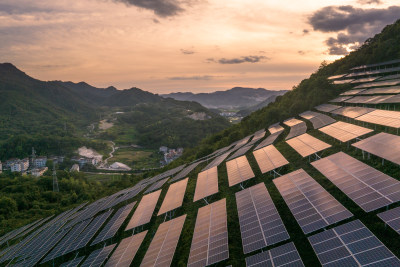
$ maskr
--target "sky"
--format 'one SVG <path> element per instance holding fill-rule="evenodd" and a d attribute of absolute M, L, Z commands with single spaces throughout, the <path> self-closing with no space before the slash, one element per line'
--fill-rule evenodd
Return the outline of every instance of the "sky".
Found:
<path fill-rule="evenodd" d="M 120 89 L 135 87 L 155 93 L 184 92 L 190 91 L 194 93 L 224 90 L 237 86 L 272 89 L 273 90 L 290 89 L 317 69 L 323 60 L 331 62 L 342 57 L 359 46 L 366 40 L 400 18 L 400 5 L 398 0 L 235 0 L 19 0 L 0 0 L 0 62 L 10 62 L 29 75 L 41 80 L 84 81 L 94 86 L 104 88 L 112 85 Z"/>

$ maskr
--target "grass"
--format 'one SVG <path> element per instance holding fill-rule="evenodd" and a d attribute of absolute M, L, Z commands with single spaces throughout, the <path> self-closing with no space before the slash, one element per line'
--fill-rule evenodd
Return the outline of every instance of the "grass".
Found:
<path fill-rule="evenodd" d="M 154 168 L 158 168 L 160 166 L 159 162 L 161 159 L 161 155 L 155 150 L 148 149 L 126 148 L 120 148 L 114 153 L 114 157 L 108 161 L 110 164 L 114 162 L 119 162 L 123 163 L 127 165 L 133 169 Z"/>

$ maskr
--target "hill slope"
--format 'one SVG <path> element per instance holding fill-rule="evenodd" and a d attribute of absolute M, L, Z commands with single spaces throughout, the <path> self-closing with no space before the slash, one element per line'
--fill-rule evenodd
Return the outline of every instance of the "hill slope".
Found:
<path fill-rule="evenodd" d="M 229 90 L 223 91 L 218 91 L 211 93 L 204 93 L 194 94 L 190 92 L 184 92 L 174 93 L 162 95 L 164 97 L 170 97 L 178 100 L 195 101 L 201 104 L 206 107 L 210 108 L 233 109 L 238 109 L 250 107 L 260 103 L 270 97 L 274 95 L 281 95 L 288 91 L 284 90 L 278 91 L 268 90 L 261 88 L 256 89 L 252 88 L 235 87 Z"/>

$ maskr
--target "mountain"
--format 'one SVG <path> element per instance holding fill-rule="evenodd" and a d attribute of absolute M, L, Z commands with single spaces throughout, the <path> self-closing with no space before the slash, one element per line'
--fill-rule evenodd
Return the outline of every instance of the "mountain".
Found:
<path fill-rule="evenodd" d="M 182 92 L 166 94 L 162 95 L 164 97 L 170 97 L 179 100 L 191 101 L 195 101 L 199 103 L 208 108 L 229 109 L 242 109 L 250 107 L 258 104 L 262 102 L 268 98 L 274 95 L 281 95 L 287 92 L 286 90 L 282 90 L 278 91 L 268 90 L 261 88 L 254 89 L 254 88 L 235 87 L 231 89 L 224 91 L 218 91 L 211 93 L 202 93 L 194 94 L 190 92 Z"/>
<path fill-rule="evenodd" d="M 40 81 L 29 76 L 10 63 L 2 63 L 0 67 L 0 93 L 1 97 L 0 114 L 0 159 L 26 156 L 33 145 L 41 153 L 66 153 L 85 143 L 89 143 L 92 147 L 98 145 L 105 148 L 96 141 L 102 141 L 101 137 L 113 137 L 118 138 L 118 131 L 113 131 L 110 135 L 98 136 L 101 140 L 89 140 L 83 137 L 87 131 L 87 126 L 98 123 L 100 119 L 120 111 L 124 113 L 116 118 L 115 125 L 122 132 L 130 130 L 130 134 L 125 134 L 127 143 L 138 142 L 139 145 L 156 147 L 163 144 L 174 146 L 192 146 L 198 143 L 203 137 L 221 130 L 230 125 L 228 121 L 197 103 L 164 98 L 137 88 L 118 90 L 114 87 L 102 88 L 96 88 L 84 82 L 79 83 L 56 81 Z M 189 117 L 195 113 L 204 113 L 206 121 L 195 120 Z M 192 130 L 196 130 L 196 134 L 192 135 L 187 134 Z"/>
<path fill-rule="evenodd" d="M 237 114 L 243 117 L 244 117 L 250 114 L 255 111 L 267 106 L 271 103 L 273 103 L 279 95 L 272 95 L 263 101 L 255 105 L 241 110 L 237 112 Z M 282 95 L 286 93 L 286 91 L 281 91 Z"/>

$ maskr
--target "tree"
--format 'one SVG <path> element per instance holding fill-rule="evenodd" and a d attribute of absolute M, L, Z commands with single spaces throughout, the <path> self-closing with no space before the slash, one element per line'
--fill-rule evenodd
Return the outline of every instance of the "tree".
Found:
<path fill-rule="evenodd" d="M 17 204 L 15 200 L 11 198 L 3 196 L 1 196 L 0 199 L 0 214 L 7 218 L 15 212 L 17 211 Z"/>

